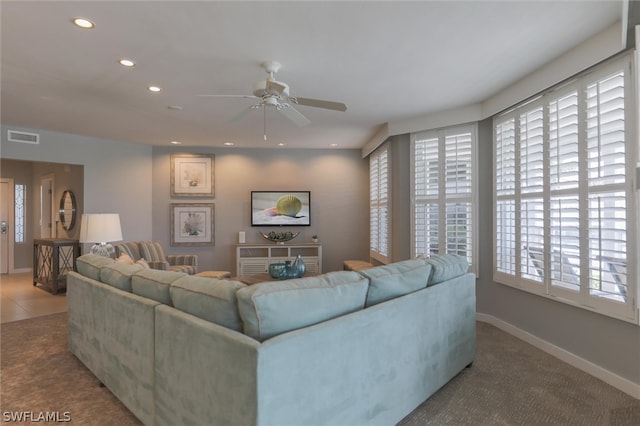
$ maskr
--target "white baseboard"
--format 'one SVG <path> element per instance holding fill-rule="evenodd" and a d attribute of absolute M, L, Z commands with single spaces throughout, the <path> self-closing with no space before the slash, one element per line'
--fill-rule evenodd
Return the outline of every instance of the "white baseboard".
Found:
<path fill-rule="evenodd" d="M 11 271 L 9 272 L 12 274 L 22 273 L 31 272 L 32 270 L 32 268 L 17 268 L 19 269 L 14 269 Z"/>
<path fill-rule="evenodd" d="M 637 399 L 640 400 L 640 384 L 632 382 L 618 375 L 572 353 L 508 323 L 491 315 L 481 313 L 477 313 L 476 316 L 477 321 L 488 323 L 522 340 L 567 363 L 572 366 L 581 370 L 595 377 Z"/>

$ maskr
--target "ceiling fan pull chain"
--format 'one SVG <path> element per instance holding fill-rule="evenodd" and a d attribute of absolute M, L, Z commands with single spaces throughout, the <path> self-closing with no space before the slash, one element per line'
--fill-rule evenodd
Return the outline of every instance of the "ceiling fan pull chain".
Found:
<path fill-rule="evenodd" d="M 267 141 L 266 124 L 266 108 L 263 107 L 263 114 L 264 120 L 263 135 L 264 141 Z"/>

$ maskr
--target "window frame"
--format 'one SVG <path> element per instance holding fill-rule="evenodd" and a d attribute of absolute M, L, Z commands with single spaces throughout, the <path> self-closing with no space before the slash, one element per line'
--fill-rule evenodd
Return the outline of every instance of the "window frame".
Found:
<path fill-rule="evenodd" d="M 493 247 L 493 281 L 548 298 L 608 316 L 638 324 L 640 315 L 637 304 L 638 298 L 638 209 L 638 193 L 636 189 L 638 154 L 637 133 L 638 125 L 637 110 L 638 94 L 636 85 L 638 77 L 632 55 L 626 54 L 594 67 L 573 79 L 548 90 L 540 96 L 517 105 L 508 111 L 494 117 L 492 126 L 494 151 L 493 162 Z M 624 72 L 624 123 L 625 179 L 623 184 L 594 186 L 590 184 L 589 176 L 587 120 L 587 87 L 601 81 L 617 72 Z M 590 212 L 589 201 L 591 195 L 600 191 L 610 193 L 623 187 L 625 197 L 626 257 L 626 300 L 622 302 L 591 292 L 590 255 L 589 216 Z M 522 214 L 522 201 L 531 195 L 522 193 L 520 162 L 521 148 L 518 117 L 522 113 L 529 110 L 538 104 L 542 106 L 544 123 L 543 142 L 544 165 L 542 198 L 544 205 L 544 250 L 538 263 L 544 270 L 544 278 L 540 281 L 523 277 Z M 552 189 L 550 165 L 551 147 L 549 104 L 572 92 L 576 91 L 578 180 L 576 188 L 562 189 Z M 564 260 L 556 260 L 551 252 L 552 200 L 554 193 L 556 197 L 573 194 L 577 198 L 578 210 L 579 249 L 577 270 L 580 277 L 578 292 L 551 283 L 553 274 L 558 272 L 552 267 L 551 262 L 563 264 Z M 500 191 L 498 179 L 498 163 L 502 157 L 501 147 L 497 145 L 502 139 L 500 132 L 506 123 L 514 119 L 515 157 L 515 181 L 512 195 Z M 515 267 L 512 273 L 508 272 L 501 262 L 499 240 L 510 223 L 499 224 L 499 215 L 506 211 L 498 206 L 514 201 L 514 215 L 511 221 L 515 237 L 513 245 Z"/>
<path fill-rule="evenodd" d="M 470 223 L 471 229 L 470 236 L 471 240 L 469 262 L 469 272 L 479 274 L 478 261 L 478 163 L 477 157 L 478 141 L 478 123 L 470 123 L 411 133 L 410 138 L 410 192 L 411 205 L 410 214 L 411 235 L 410 242 L 410 252 L 413 257 L 423 256 L 429 254 L 416 252 L 417 227 L 416 222 L 416 207 L 419 202 L 416 199 L 416 141 L 427 139 L 438 139 L 438 195 L 430 198 L 437 201 L 439 212 L 438 217 L 447 216 L 447 204 L 458 202 L 469 203 L 470 207 Z M 441 157 L 446 157 L 446 138 L 451 137 L 470 134 L 470 159 L 471 169 L 469 173 L 471 181 L 469 194 L 451 194 L 447 192 L 446 184 L 447 168 L 446 161 L 440 161 Z M 440 254 L 445 254 L 448 248 L 447 241 L 447 220 L 438 222 L 438 233 L 439 247 L 443 247 L 444 253 L 440 250 Z"/>
<path fill-rule="evenodd" d="M 391 260 L 392 228 L 392 215 L 391 148 L 389 142 L 385 142 L 369 155 L 369 185 L 370 241 L 370 258 L 384 264 L 388 264 Z M 372 190 L 373 184 L 373 175 L 372 171 L 374 162 L 377 163 L 378 172 L 376 176 L 383 177 L 386 188 L 387 198 L 381 199 L 379 195 L 381 182 L 379 180 L 375 198 Z M 386 233 L 380 233 L 380 228 L 382 218 L 378 215 L 376 216 L 378 228 L 374 233 L 373 227 L 374 223 L 374 211 L 381 207 L 386 207 Z M 382 156 L 386 156 L 386 167 L 381 174 L 380 160 Z M 386 252 L 382 252 L 375 247 L 386 246 Z M 374 248 L 374 238 L 376 243 Z"/>

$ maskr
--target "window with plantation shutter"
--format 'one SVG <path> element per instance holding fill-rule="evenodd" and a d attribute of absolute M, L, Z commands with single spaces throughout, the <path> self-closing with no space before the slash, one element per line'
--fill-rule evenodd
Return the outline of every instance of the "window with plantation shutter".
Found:
<path fill-rule="evenodd" d="M 412 256 L 440 255 L 450 253 L 466 257 L 474 271 L 477 263 L 475 259 L 476 253 L 474 246 L 476 239 L 474 198 L 475 194 L 475 160 L 476 130 L 475 126 L 459 126 L 445 129 L 411 134 L 412 176 Z"/>
<path fill-rule="evenodd" d="M 390 202 L 390 158 L 389 145 L 385 144 L 370 155 L 370 256 L 375 259 L 383 263 L 389 262 L 390 222 L 390 213 L 391 209 Z"/>
<path fill-rule="evenodd" d="M 633 224 L 637 219 L 635 193 L 632 186 L 637 156 L 636 146 L 629 137 L 634 95 L 630 89 L 631 68 L 629 58 L 623 58 L 596 68 L 589 73 L 494 118 L 495 232 L 494 277 L 497 281 L 612 316 L 637 322 L 636 298 L 637 268 L 633 261 L 636 257 L 638 233 Z"/>

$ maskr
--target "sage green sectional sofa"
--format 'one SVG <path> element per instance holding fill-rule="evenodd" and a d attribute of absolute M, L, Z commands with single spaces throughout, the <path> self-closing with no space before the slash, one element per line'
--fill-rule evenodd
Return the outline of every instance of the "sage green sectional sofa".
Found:
<path fill-rule="evenodd" d="M 475 354 L 475 275 L 468 273 L 465 259 L 450 255 L 428 259 L 413 259 L 360 271 L 339 271 L 293 280 L 268 282 L 247 286 L 237 281 L 192 276 L 184 273 L 146 269 L 138 265 L 126 265 L 108 258 L 88 254 L 77 258 L 77 272 L 68 273 L 67 284 L 69 345 L 71 352 L 146 425 L 392 425 L 399 421 L 472 362 Z"/>

